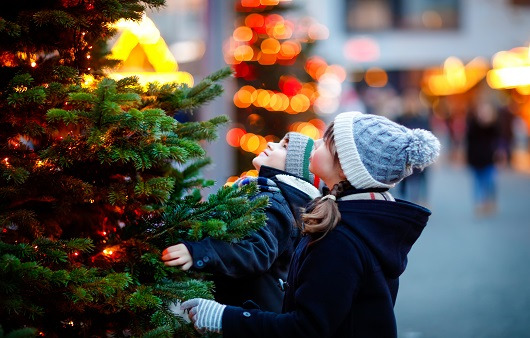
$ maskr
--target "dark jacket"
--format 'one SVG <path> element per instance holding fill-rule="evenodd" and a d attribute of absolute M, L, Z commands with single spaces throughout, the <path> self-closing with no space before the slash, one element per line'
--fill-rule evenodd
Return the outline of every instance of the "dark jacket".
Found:
<path fill-rule="evenodd" d="M 269 196 L 269 205 L 266 209 L 267 225 L 257 231 L 253 232 L 240 241 L 231 243 L 210 238 L 197 242 L 183 242 L 191 253 L 194 263 L 193 268 L 205 272 L 212 273 L 215 286 L 214 294 L 217 301 L 224 304 L 242 306 L 246 301 L 251 300 L 263 310 L 281 312 L 283 294 L 278 285 L 279 278 L 286 280 L 291 257 L 300 238 L 299 231 L 296 226 L 294 212 L 296 212 L 319 194 L 318 190 L 309 183 L 286 172 L 268 167 L 262 166 L 259 173 L 259 177 L 265 177 L 273 182 L 272 187 L 274 191 L 270 191 L 271 186 L 260 186 L 260 194 Z"/>
<path fill-rule="evenodd" d="M 305 235 L 300 242 L 292 259 L 288 281 L 289 285 L 285 296 L 283 314 L 277 314 L 228 306 L 223 313 L 222 328 L 225 337 L 376 337 L 381 338 L 397 336 L 396 322 L 393 309 L 398 289 L 398 278 L 403 272 L 407 263 L 407 254 L 427 223 L 430 211 L 420 206 L 400 200 L 393 202 L 387 201 L 354 200 L 338 202 L 342 221 L 321 240 L 310 245 L 311 238 Z"/>
<path fill-rule="evenodd" d="M 498 124 L 495 120 L 489 123 L 482 122 L 476 117 L 476 113 L 470 113 L 467 123 L 466 144 L 466 154 L 468 163 L 471 167 L 481 169 L 493 165 L 495 162 L 495 157 L 499 144 L 500 129 Z"/>

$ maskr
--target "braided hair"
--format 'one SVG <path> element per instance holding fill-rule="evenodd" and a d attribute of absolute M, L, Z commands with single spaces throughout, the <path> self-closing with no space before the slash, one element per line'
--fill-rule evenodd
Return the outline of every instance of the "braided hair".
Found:
<path fill-rule="evenodd" d="M 352 187 L 346 179 L 333 186 L 328 195 L 314 199 L 303 212 L 302 219 L 301 230 L 302 234 L 308 234 L 316 238 L 312 243 L 321 239 L 330 231 L 335 228 L 341 218 L 336 201 L 348 189 Z M 336 150 L 333 134 L 333 123 L 331 123 L 327 129 L 323 137 L 325 145 L 328 149 L 333 157 L 335 162 L 340 165 L 338 154 Z"/>

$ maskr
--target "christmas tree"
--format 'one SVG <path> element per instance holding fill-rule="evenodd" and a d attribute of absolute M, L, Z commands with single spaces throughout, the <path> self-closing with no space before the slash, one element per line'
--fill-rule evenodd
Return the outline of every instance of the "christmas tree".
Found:
<path fill-rule="evenodd" d="M 195 297 L 211 298 L 212 285 L 205 274 L 185 272 L 164 266 L 160 260 L 161 250 L 184 239 L 195 240 L 210 236 L 229 241 L 240 238 L 250 231 L 264 225 L 267 199 L 253 197 L 257 188 L 251 185 L 240 188 L 225 187 L 206 196 L 205 189 L 215 183 L 201 178 L 200 170 L 210 163 L 200 142 L 215 140 L 217 128 L 228 121 L 224 115 L 205 121 L 180 123 L 171 116 L 177 111 L 191 112 L 222 93 L 221 81 L 232 75 L 231 69 L 223 69 L 207 77 L 193 87 L 175 83 L 141 85 L 135 76 L 115 81 L 105 76 L 105 70 L 117 64 L 104 56 L 109 54 L 105 42 L 116 33 L 111 24 L 120 19 L 139 20 L 146 8 L 164 6 L 163 0 L 50 0 L 34 2 L 14 2 L 0 13 L 0 338 L 5 332 L 12 336 L 195 336 L 196 332 L 170 309 L 177 301 Z"/>

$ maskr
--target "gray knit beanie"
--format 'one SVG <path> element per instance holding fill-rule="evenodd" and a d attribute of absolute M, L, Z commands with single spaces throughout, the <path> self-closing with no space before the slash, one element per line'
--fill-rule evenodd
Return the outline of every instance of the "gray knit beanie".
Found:
<path fill-rule="evenodd" d="M 429 131 L 421 129 L 410 129 L 396 123 L 382 116 L 357 112 L 345 112 L 336 116 L 334 120 L 334 139 L 341 167 L 348 181 L 357 189 L 374 188 L 390 188 L 412 173 L 413 168 L 423 169 L 434 162 L 439 155 L 440 149 L 440 141 Z"/>
<path fill-rule="evenodd" d="M 289 132 L 284 137 L 284 139 L 288 140 L 286 161 L 285 166 L 285 171 L 302 178 L 313 184 L 314 180 L 314 175 L 309 170 L 309 159 L 314 146 L 314 141 L 309 136 L 294 132 Z"/>

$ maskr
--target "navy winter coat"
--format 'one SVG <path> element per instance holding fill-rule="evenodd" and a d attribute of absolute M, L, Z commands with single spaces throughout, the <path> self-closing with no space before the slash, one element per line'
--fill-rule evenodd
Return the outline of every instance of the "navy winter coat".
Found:
<path fill-rule="evenodd" d="M 211 273 L 215 286 L 215 299 L 220 303 L 239 306 L 243 306 L 245 302 L 251 300 L 262 309 L 268 311 L 281 312 L 282 306 L 283 293 L 278 286 L 278 279 L 286 280 L 290 261 L 295 248 L 300 238 L 300 233 L 296 225 L 295 216 L 300 208 L 304 207 L 314 198 L 320 195 L 319 191 L 309 183 L 284 171 L 262 166 L 258 175 L 273 181 L 276 186 L 281 191 L 268 191 L 270 187 L 260 186 L 261 190 L 260 194 L 269 196 L 269 205 L 266 209 L 267 222 L 266 226 L 250 234 L 240 241 L 231 243 L 210 238 L 197 242 L 183 242 L 193 256 L 193 269 Z"/>
<path fill-rule="evenodd" d="M 289 285 L 285 296 L 283 313 L 279 314 L 255 310 L 248 310 L 227 305 L 222 318 L 223 337 L 376 337 L 381 338 L 397 336 L 396 322 L 393 309 L 398 289 L 398 278 L 404 271 L 407 261 L 407 254 L 427 223 L 430 211 L 420 206 L 404 201 L 351 200 L 337 202 L 343 220 L 321 240 L 310 245 L 311 238 L 305 235 L 300 242 L 292 259 L 288 281 Z"/>

